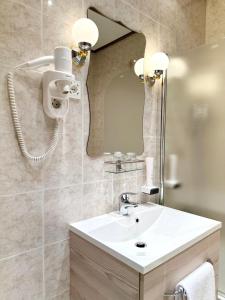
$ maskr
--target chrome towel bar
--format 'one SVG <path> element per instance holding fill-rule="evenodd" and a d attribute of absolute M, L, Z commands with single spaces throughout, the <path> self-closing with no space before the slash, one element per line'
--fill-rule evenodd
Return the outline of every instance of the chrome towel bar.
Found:
<path fill-rule="evenodd" d="M 164 300 L 186 300 L 188 299 L 187 296 L 186 292 L 182 286 L 178 286 L 175 290 L 174 293 L 168 293 L 164 294 Z M 213 263 L 211 259 L 209 259 L 205 260 L 209 263 L 211 263 L 213 266 Z"/>
<path fill-rule="evenodd" d="M 184 289 L 182 288 L 184 287 L 179 286 L 175 291 L 174 293 L 168 293 L 164 294 L 164 300 L 187 300 L 187 295 Z"/>

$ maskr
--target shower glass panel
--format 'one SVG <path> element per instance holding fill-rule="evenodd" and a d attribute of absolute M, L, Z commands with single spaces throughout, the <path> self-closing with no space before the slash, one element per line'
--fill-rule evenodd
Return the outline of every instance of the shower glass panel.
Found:
<path fill-rule="evenodd" d="M 216 44 L 199 47 L 182 56 L 172 58 L 168 74 L 167 122 L 166 127 L 166 178 L 167 182 L 171 182 L 171 166 L 171 161 L 169 158 L 173 157 L 177 166 L 177 171 L 176 180 L 181 184 L 176 189 L 172 186 L 165 188 L 165 205 L 218 220 L 223 221 L 220 267 L 220 274 L 219 289 L 221 293 L 225 293 L 225 40 Z M 177 156 L 170 156 L 172 154 Z"/>

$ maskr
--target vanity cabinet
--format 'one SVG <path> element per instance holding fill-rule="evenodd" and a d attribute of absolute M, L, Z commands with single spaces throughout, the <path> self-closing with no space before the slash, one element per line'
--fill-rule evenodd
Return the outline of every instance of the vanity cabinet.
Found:
<path fill-rule="evenodd" d="M 217 231 L 171 259 L 165 262 L 156 268 L 145 274 L 141 274 L 134 269 L 74 233 L 70 231 L 70 248 L 71 300 L 164 300 L 164 293 L 173 291 L 176 285 L 180 280 L 191 272 L 208 259 L 213 263 L 217 280 L 218 276 L 219 244 L 220 244 L 220 232 Z"/>

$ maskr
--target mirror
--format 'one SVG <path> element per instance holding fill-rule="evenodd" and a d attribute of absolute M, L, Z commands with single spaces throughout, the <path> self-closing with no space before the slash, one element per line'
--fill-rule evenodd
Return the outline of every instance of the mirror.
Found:
<path fill-rule="evenodd" d="M 124 153 L 133 152 L 137 154 L 142 154 L 144 150 L 143 137 L 143 115 L 145 98 L 144 89 L 144 83 L 137 76 L 134 72 L 134 64 L 137 59 L 144 57 L 145 45 L 146 42 L 143 34 L 134 32 L 125 26 L 106 17 L 101 14 L 91 7 L 88 11 L 88 18 L 92 19 L 98 27 L 99 31 L 99 39 L 96 45 L 92 48 L 87 85 L 89 98 L 90 114 L 90 125 L 87 152 L 89 156 L 94 157 L 100 156 L 104 153 L 113 153 L 118 151 Z"/>

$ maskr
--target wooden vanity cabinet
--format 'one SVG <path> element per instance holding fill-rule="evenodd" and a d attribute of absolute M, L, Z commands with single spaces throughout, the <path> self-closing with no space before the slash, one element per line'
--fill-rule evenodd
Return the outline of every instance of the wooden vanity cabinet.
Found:
<path fill-rule="evenodd" d="M 180 280 L 191 272 L 208 259 L 212 260 L 216 274 L 216 280 L 218 277 L 218 266 L 219 254 L 220 232 L 217 231 L 171 259 L 146 274 L 142 274 L 133 269 L 112 256 L 70 231 L 70 270 L 71 282 L 70 286 L 71 296 L 71 300 L 164 300 L 163 294 L 167 292 L 173 291 L 176 285 Z"/>

